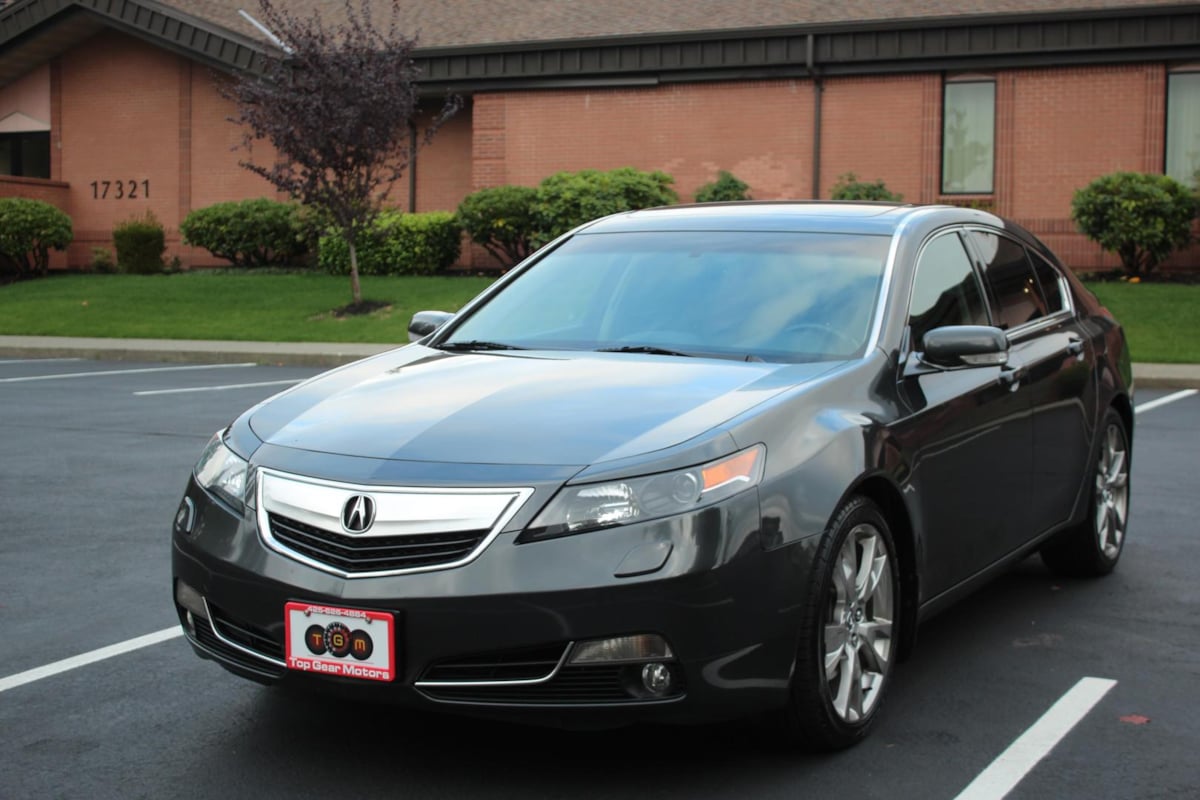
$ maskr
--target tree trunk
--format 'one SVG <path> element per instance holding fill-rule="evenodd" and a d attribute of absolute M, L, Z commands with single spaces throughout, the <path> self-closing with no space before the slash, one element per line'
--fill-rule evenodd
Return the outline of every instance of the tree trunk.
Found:
<path fill-rule="evenodd" d="M 352 302 L 356 305 L 362 303 L 362 296 L 354 237 L 351 233 L 347 238 L 350 262 L 351 287 L 352 295 Z"/>

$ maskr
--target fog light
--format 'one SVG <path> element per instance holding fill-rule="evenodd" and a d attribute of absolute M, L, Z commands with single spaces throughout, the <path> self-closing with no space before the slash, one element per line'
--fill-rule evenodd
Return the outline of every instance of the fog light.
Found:
<path fill-rule="evenodd" d="M 619 663 L 668 659 L 673 658 L 673 653 L 663 637 L 652 633 L 578 642 L 573 649 L 569 661 L 571 665 L 602 663 Z"/>
<path fill-rule="evenodd" d="M 202 595 L 191 586 L 182 581 L 176 581 L 175 597 L 176 603 L 192 615 L 207 620 L 208 616 Z"/>
<path fill-rule="evenodd" d="M 673 679 L 670 668 L 665 664 L 656 662 L 647 664 L 642 667 L 641 674 L 642 683 L 647 692 L 655 696 L 662 696 L 668 694 L 673 688 Z"/>
<path fill-rule="evenodd" d="M 195 635 L 196 631 L 195 618 L 190 610 L 185 612 L 184 620 L 188 633 Z"/>

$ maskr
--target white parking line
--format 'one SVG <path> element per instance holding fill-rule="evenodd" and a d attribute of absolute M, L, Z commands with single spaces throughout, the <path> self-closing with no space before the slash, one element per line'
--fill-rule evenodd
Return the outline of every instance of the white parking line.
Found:
<path fill-rule="evenodd" d="M 1115 680 L 1085 677 L 1057 701 L 1038 721 L 1016 740 L 957 796 L 954 800 L 999 800 L 1007 795 L 1116 684 Z"/>
<path fill-rule="evenodd" d="M 227 385 L 198 387 L 142 391 L 134 392 L 132 396 L 150 396 L 200 392 L 222 391 L 246 388 L 252 388 L 287 385 L 292 385 L 300 383 L 305 379 L 296 379 L 292 380 L 285 380 Z"/>
<path fill-rule="evenodd" d="M 94 650 L 22 672 L 0 679 L 0 693 L 30 683 L 119 655 L 182 636 L 182 627 L 176 626 L 148 634 Z"/>
<path fill-rule="evenodd" d="M 0 365 L 15 364 L 44 363 L 50 363 L 77 362 L 83 360 L 82 358 L 43 358 L 39 359 L 14 359 L 0 360 Z"/>
<path fill-rule="evenodd" d="M 1134 414 L 1139 414 L 1186 398 L 1197 394 L 1198 390 L 1192 389 L 1184 390 L 1141 404 L 1134 409 Z"/>
<path fill-rule="evenodd" d="M 199 365 L 118 370 L 107 370 L 73 373 L 6 378 L 0 378 L 0 383 L 12 383 L 103 376 L 139 374 L 178 371 L 253 367 L 258 365 L 254 362 L 242 363 Z"/>

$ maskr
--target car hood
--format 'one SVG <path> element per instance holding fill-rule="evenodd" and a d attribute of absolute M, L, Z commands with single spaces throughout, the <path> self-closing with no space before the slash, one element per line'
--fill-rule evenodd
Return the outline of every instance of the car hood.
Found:
<path fill-rule="evenodd" d="M 838 365 L 827 362 L 789 365 L 626 354 L 544 352 L 451 354 L 414 345 L 328 373 L 283 393 L 250 412 L 249 424 L 257 436 L 268 444 L 323 453 L 383 459 L 491 464 L 585 465 L 657 451 L 687 441 L 752 408 L 773 395 L 814 378 Z"/>

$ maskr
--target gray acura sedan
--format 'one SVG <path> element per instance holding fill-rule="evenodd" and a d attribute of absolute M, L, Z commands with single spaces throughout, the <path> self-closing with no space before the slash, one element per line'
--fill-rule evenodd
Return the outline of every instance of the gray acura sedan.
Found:
<path fill-rule="evenodd" d="M 1042 243 L 1018 226 L 978 210 L 877 204 L 751 203 L 670 207 L 619 214 L 583 226 L 540 250 L 455 315 L 425 312 L 413 319 L 419 341 L 316 377 L 250 409 L 213 437 L 192 473 L 173 525 L 173 595 L 182 625 L 195 652 L 246 678 L 379 701 L 571 726 L 760 716 L 788 741 L 815 748 L 848 747 L 869 733 L 919 622 L 1036 550 L 1055 572 L 1096 576 L 1112 571 L 1122 551 L 1129 501 L 1132 372 L 1122 328 Z"/>

